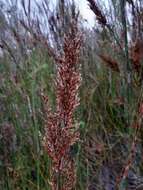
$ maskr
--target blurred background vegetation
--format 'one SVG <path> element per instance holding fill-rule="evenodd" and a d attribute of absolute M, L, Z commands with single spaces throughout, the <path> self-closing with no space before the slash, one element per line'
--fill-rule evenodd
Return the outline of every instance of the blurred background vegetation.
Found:
<path fill-rule="evenodd" d="M 142 63 L 143 55 L 143 2 L 140 0 L 108 0 L 107 4 L 101 1 L 96 1 L 96 5 L 93 0 L 86 0 L 95 15 L 95 26 L 92 28 L 87 27 L 76 5 L 76 1 L 58 0 L 54 8 L 51 9 L 47 0 L 36 1 L 24 0 L 10 1 L 0 1 L 0 190 L 49 190 L 49 176 L 50 160 L 48 156 L 44 151 L 41 143 L 44 130 L 44 112 L 41 91 L 49 96 L 51 104 L 54 108 L 55 98 L 54 90 L 55 66 L 54 61 L 51 55 L 51 47 L 55 53 L 62 51 L 63 45 L 64 34 L 68 33 L 70 22 L 73 19 L 78 20 L 78 26 L 83 36 L 82 46 L 80 59 L 82 79 L 82 84 L 80 90 L 80 105 L 75 114 L 75 118 L 80 124 L 80 132 L 81 136 L 80 141 L 71 151 L 71 155 L 76 159 L 77 181 L 76 190 L 112 190 L 116 189 L 116 179 L 121 176 L 120 184 L 120 189 L 134 189 L 142 186 L 143 164 L 142 150 L 143 142 L 142 118 L 143 112 L 143 85 L 142 81 L 143 77 Z M 128 174 L 122 180 L 122 172 L 126 166 L 129 166 Z"/>

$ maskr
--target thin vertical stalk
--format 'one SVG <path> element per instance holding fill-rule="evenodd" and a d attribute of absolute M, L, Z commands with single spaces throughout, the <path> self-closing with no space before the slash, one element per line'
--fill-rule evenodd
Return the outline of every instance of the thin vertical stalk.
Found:
<path fill-rule="evenodd" d="M 128 124 L 129 126 L 129 107 L 131 96 L 131 66 L 129 58 L 128 42 L 127 29 L 126 12 L 125 5 L 126 7 L 126 1 L 124 0 L 120 0 L 121 12 L 121 18 L 123 30 L 124 44 L 125 57 L 126 63 L 124 67 L 123 66 L 124 70 L 124 79 L 122 79 L 126 81 L 123 81 L 124 95 L 126 102 L 126 106 L 125 110 L 127 115 Z"/>

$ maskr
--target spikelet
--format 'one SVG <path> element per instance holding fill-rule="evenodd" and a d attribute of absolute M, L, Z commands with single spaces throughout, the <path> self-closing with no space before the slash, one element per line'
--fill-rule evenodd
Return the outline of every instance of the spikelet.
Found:
<path fill-rule="evenodd" d="M 107 23 L 107 21 L 105 16 L 100 9 L 95 1 L 96 0 L 87 0 L 89 3 L 90 8 L 94 13 L 96 16 L 97 21 L 98 19 L 99 24 L 103 25 L 104 27 Z"/>
<path fill-rule="evenodd" d="M 140 71 L 141 67 L 141 62 L 143 58 L 143 43 L 141 41 L 137 40 L 135 44 L 131 46 L 130 51 L 130 56 L 133 66 L 133 67 L 138 73 Z"/>
<path fill-rule="evenodd" d="M 99 57 L 104 61 L 102 62 L 106 64 L 105 65 L 112 69 L 114 71 L 119 72 L 119 67 L 117 62 L 110 57 L 111 56 L 106 55 L 102 54 L 104 55 L 99 54 Z"/>

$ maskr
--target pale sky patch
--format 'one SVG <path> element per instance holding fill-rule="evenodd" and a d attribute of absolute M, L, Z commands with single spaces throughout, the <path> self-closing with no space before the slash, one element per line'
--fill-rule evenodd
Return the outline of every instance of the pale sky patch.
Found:
<path fill-rule="evenodd" d="M 93 12 L 90 10 L 87 0 L 75 0 L 75 2 L 77 6 L 78 10 L 79 9 L 82 16 L 85 21 L 85 25 L 89 27 L 95 26 L 94 25 L 94 19 L 95 21 L 94 17 L 95 19 Z M 49 0 L 50 4 L 53 6 L 55 3 L 56 5 L 57 0 Z"/>
<path fill-rule="evenodd" d="M 81 14 L 85 20 L 87 25 L 87 26 L 91 27 L 94 26 L 95 20 L 94 14 L 93 13 L 90 9 L 87 1 L 85 0 L 75 0 L 76 4 L 77 2 L 77 6 L 79 9 Z"/>

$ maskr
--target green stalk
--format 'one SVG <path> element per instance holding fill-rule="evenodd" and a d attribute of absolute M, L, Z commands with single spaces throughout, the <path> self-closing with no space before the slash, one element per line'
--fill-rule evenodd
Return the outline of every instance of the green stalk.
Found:
<path fill-rule="evenodd" d="M 129 107 L 131 100 L 131 76 L 132 78 L 131 71 L 131 66 L 129 58 L 128 41 L 127 33 L 127 29 L 126 12 L 125 7 L 126 1 L 124 0 L 120 0 L 121 10 L 121 18 L 123 30 L 124 36 L 124 40 L 125 46 L 124 44 L 125 52 L 125 57 L 126 63 L 124 67 L 124 79 L 122 80 L 125 80 L 125 87 L 123 83 L 123 85 L 125 90 L 124 92 L 125 92 L 124 96 L 126 100 L 126 106 L 125 110 L 127 115 L 128 124 L 129 126 Z"/>

